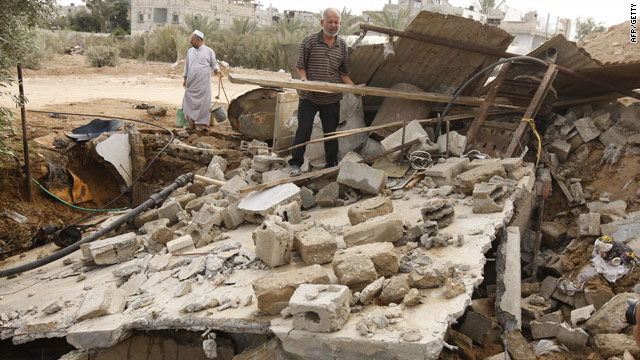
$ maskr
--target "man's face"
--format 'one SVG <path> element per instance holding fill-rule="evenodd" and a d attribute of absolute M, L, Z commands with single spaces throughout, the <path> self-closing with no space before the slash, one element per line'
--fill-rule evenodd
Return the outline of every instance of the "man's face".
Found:
<path fill-rule="evenodd" d="M 192 34 L 190 43 L 194 48 L 198 49 L 202 43 L 202 41 L 194 34 Z"/>
<path fill-rule="evenodd" d="M 340 16 L 334 12 L 331 11 L 326 14 L 326 19 L 321 20 L 321 25 L 323 26 L 323 30 L 326 35 L 330 37 L 335 37 L 338 33 L 340 28 L 341 22 Z"/>

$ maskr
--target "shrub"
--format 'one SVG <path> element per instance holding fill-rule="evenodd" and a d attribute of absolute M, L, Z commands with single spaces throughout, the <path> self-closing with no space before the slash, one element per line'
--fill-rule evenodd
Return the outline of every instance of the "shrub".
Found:
<path fill-rule="evenodd" d="M 104 45 L 99 45 L 88 48 L 86 52 L 86 56 L 87 62 L 91 65 L 95 67 L 100 67 L 107 66 L 116 67 L 119 63 L 119 49 L 114 46 Z"/>
<path fill-rule="evenodd" d="M 151 61 L 174 62 L 180 57 L 184 57 L 184 54 L 178 54 L 178 43 L 189 40 L 182 33 L 178 27 L 173 25 L 156 28 L 150 35 L 144 46 L 145 50 L 145 59 Z"/>

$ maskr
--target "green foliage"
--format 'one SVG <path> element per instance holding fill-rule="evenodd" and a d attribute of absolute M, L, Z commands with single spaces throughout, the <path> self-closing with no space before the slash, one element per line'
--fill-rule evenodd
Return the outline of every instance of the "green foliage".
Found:
<path fill-rule="evenodd" d="M 490 9 L 497 9 L 501 7 L 501 6 L 505 4 L 504 0 L 499 1 L 495 0 L 479 0 L 479 4 L 480 8 L 479 11 L 484 14 L 488 14 Z"/>
<path fill-rule="evenodd" d="M 239 35 L 243 35 L 255 30 L 257 23 L 258 22 L 249 18 L 241 18 L 235 17 L 232 19 L 231 30 L 232 32 Z"/>
<path fill-rule="evenodd" d="M 84 32 L 100 32 L 101 26 L 99 22 L 93 15 L 82 9 L 70 18 L 70 28 L 75 31 Z"/>
<path fill-rule="evenodd" d="M 593 17 L 589 17 L 583 20 L 579 17 L 576 21 L 576 39 L 581 40 L 585 36 L 590 34 L 602 32 L 606 30 L 606 26 L 603 26 L 603 22 L 596 23 L 595 19 Z"/>
<path fill-rule="evenodd" d="M 166 25 L 153 31 L 145 43 L 144 48 L 145 59 L 152 61 L 175 62 L 178 58 L 182 57 L 186 54 L 178 54 L 179 44 L 190 41 L 177 26 L 171 25 Z"/>
<path fill-rule="evenodd" d="M 85 0 L 87 8 L 91 11 L 90 14 L 100 25 L 100 32 L 104 33 L 113 28 L 121 27 L 119 28 L 127 27 L 126 23 L 127 9 L 128 4 L 127 0 Z"/>
<path fill-rule="evenodd" d="M 395 29 L 402 30 L 413 20 L 413 16 L 410 16 L 410 8 L 405 8 L 401 9 L 397 12 L 391 12 L 386 8 L 380 13 L 374 12 L 368 13 L 370 18 L 375 25 L 387 27 Z"/>
<path fill-rule="evenodd" d="M 365 20 L 360 16 L 356 16 L 352 15 L 350 10 L 343 6 L 341 13 L 341 26 L 339 32 L 339 36 L 344 36 L 351 35 L 355 32 L 359 30 L 359 24 Z"/>
<path fill-rule="evenodd" d="M 145 44 L 148 38 L 148 35 L 136 35 L 134 36 L 130 36 L 116 42 L 116 46 L 119 48 L 121 58 L 127 58 L 136 59 L 144 61 L 145 59 Z"/>
<path fill-rule="evenodd" d="M 88 48 L 86 52 L 86 60 L 91 66 L 98 67 L 108 66 L 113 67 L 117 66 L 119 63 L 119 50 L 117 47 L 108 45 L 96 45 Z"/>
<path fill-rule="evenodd" d="M 189 36 L 188 39 L 190 39 L 190 34 L 195 30 L 201 31 L 204 35 L 204 39 L 207 40 L 212 39 L 219 27 L 219 24 L 215 20 L 211 20 L 207 17 L 198 16 L 194 15 L 185 15 L 185 26 L 182 27 L 183 32 Z"/>
<path fill-rule="evenodd" d="M 17 96 L 9 91 L 14 81 L 13 73 L 18 62 L 26 57 L 36 46 L 36 41 L 33 36 L 33 27 L 43 22 L 54 13 L 55 5 L 54 0 L 1 0 L 0 6 L 0 98 L 8 98 L 18 106 L 27 100 Z M 9 131 L 15 115 L 10 109 L 0 106 L 0 137 L 4 132 Z M 4 156 L 5 152 L 3 148 L 0 152 L 0 157 Z"/>
<path fill-rule="evenodd" d="M 43 31 L 34 31 L 31 36 L 34 46 L 30 48 L 28 52 L 22 56 L 21 61 L 22 66 L 27 69 L 37 70 L 41 68 L 41 63 L 44 61 L 51 60 L 55 51 L 47 46 L 47 42 L 52 46 L 58 46 L 56 42 L 52 41 L 47 41 L 48 37 Z M 56 35 L 51 34 L 51 39 Z"/>

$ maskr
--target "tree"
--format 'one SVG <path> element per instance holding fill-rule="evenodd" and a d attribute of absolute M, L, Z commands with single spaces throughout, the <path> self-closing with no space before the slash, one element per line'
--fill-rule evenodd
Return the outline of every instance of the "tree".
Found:
<path fill-rule="evenodd" d="M 71 29 L 75 31 L 92 32 L 99 32 L 101 29 L 101 25 L 95 17 L 88 13 L 85 9 L 81 9 L 72 16 L 70 20 L 70 25 Z"/>
<path fill-rule="evenodd" d="M 410 8 L 405 8 L 401 9 L 397 12 L 391 12 L 386 8 L 380 13 L 374 12 L 368 13 L 370 18 L 375 26 L 376 25 L 396 29 L 403 30 L 413 20 L 413 16 L 410 16 Z"/>
<path fill-rule="evenodd" d="M 246 34 L 252 31 L 256 28 L 257 21 L 253 20 L 249 18 L 240 18 L 234 17 L 232 20 L 231 29 L 235 34 L 242 35 Z"/>
<path fill-rule="evenodd" d="M 122 13 L 124 10 L 124 16 L 126 20 L 126 13 L 128 4 L 126 0 L 85 0 L 87 8 L 91 11 L 91 16 L 97 20 L 100 25 L 100 32 L 104 33 L 107 32 L 107 27 L 111 27 L 118 19 L 122 17 Z"/>
<path fill-rule="evenodd" d="M 491 9 L 497 9 L 506 3 L 502 0 L 498 2 L 495 0 L 479 0 L 479 4 L 480 8 L 479 11 L 484 14 L 488 14 Z"/>
<path fill-rule="evenodd" d="M 29 53 L 34 46 L 34 34 L 33 29 L 35 25 L 41 24 L 48 18 L 53 17 L 55 10 L 55 4 L 53 0 L 1 0 L 0 5 L 0 50 L 0 97 L 10 97 L 18 107 L 27 100 L 10 93 L 7 88 L 14 83 L 13 71 L 21 58 Z M 0 134 L 10 129 L 15 114 L 7 108 L 0 106 Z M 0 145 L 0 155 L 6 154 L 4 147 Z M 0 167 L 3 164 L 0 159 Z"/>
<path fill-rule="evenodd" d="M 359 29 L 359 25 L 364 19 L 360 16 L 355 16 L 351 14 L 351 10 L 347 10 L 344 6 L 341 12 L 341 25 L 339 33 L 340 37 L 341 36 L 351 35 Z"/>
<path fill-rule="evenodd" d="M 213 39 L 215 32 L 219 29 L 219 24 L 214 20 L 210 21 L 208 17 L 203 17 L 199 15 L 185 15 L 185 26 L 182 27 L 183 32 L 187 34 L 191 34 L 194 30 L 198 30 L 202 32 L 206 39 Z"/>
<path fill-rule="evenodd" d="M 593 17 L 589 17 L 583 21 L 580 17 L 576 21 L 576 39 L 581 40 L 585 36 L 590 34 L 602 32 L 606 30 L 605 26 L 603 26 L 603 22 L 596 23 Z"/>

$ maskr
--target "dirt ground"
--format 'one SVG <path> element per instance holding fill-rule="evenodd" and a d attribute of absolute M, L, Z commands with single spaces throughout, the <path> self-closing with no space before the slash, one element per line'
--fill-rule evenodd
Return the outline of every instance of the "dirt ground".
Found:
<path fill-rule="evenodd" d="M 53 139 L 102 115 L 142 120 L 176 131 L 175 118 L 183 97 L 182 76 L 183 63 L 173 64 L 122 59 L 121 65 L 117 67 L 94 68 L 85 64 L 84 55 L 56 55 L 54 60 L 44 63 L 41 70 L 24 70 L 24 86 L 27 103 L 28 138 L 30 143 L 31 176 L 42 184 L 48 173 L 46 161 L 59 165 L 65 165 L 88 184 L 95 200 L 78 205 L 87 208 L 99 208 L 121 192 L 121 184 L 85 153 L 80 145 L 64 151 L 57 150 L 50 145 Z M 33 202 L 27 202 L 25 176 L 11 157 L 3 157 L 4 167 L 0 167 L 0 260 L 34 246 L 36 232 L 43 226 L 50 225 L 62 226 L 86 215 L 85 211 L 76 210 L 53 199 L 32 183 Z M 149 193 L 169 184 L 180 174 L 198 170 L 203 164 L 164 156 L 159 158 L 142 180 Z M 235 149 L 242 138 L 229 126 L 228 121 L 214 126 L 208 133 L 193 134 L 184 141 L 188 143 L 208 142 L 217 148 Z M 148 162 L 169 139 L 168 133 L 158 127 L 137 123 L 136 125 L 143 135 Z M 17 117 L 13 134 L 6 140 L 23 164 L 22 135 L 19 109 L 15 109 Z M 229 100 L 254 88 L 256 86 L 231 84 L 225 76 L 222 84 Z M 146 110 L 134 109 L 140 103 L 168 107 L 167 116 L 154 117 L 147 114 Z M 288 74 L 233 68 L 226 72 L 260 74 L 288 77 Z M 5 216 L 5 209 L 14 211 L 28 218 L 25 224 L 18 223 Z M 65 119 L 51 118 L 49 112 L 84 114 L 93 116 L 69 116 Z M 221 91 L 218 103 L 226 109 L 228 105 L 226 96 Z M 15 106 L 8 97 L 2 97 L 0 104 L 10 108 Z M 110 207 L 128 206 L 127 195 Z M 240 160 L 231 156 L 229 167 L 237 166 Z M 218 82 L 213 80 L 213 96 L 218 95 Z M 31 110 L 46 111 L 39 114 Z M 17 93 L 17 86 L 11 90 Z"/>
<path fill-rule="evenodd" d="M 629 20 L 609 28 L 605 31 L 601 33 L 592 34 L 584 37 L 577 45 L 584 48 L 590 55 L 593 58 L 604 64 L 609 63 L 626 63 L 636 61 L 640 61 L 640 53 L 638 49 L 637 43 L 630 43 L 630 27 Z"/>

